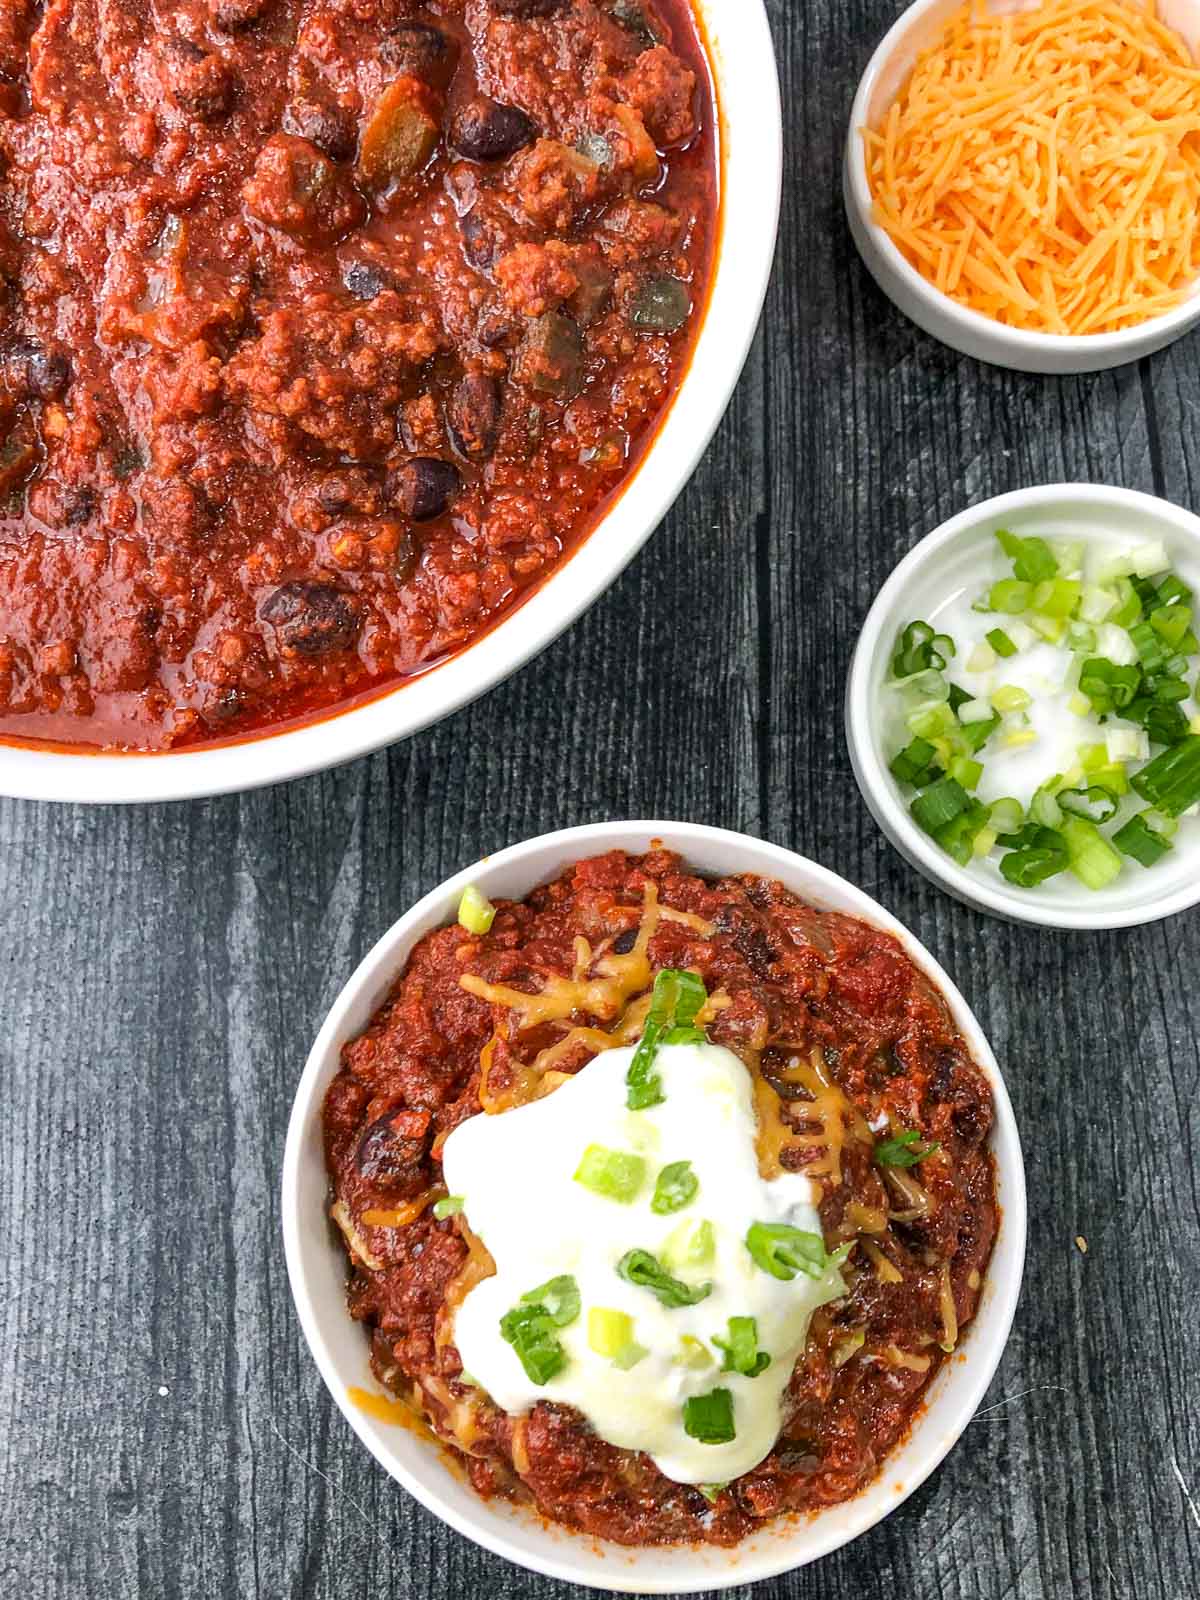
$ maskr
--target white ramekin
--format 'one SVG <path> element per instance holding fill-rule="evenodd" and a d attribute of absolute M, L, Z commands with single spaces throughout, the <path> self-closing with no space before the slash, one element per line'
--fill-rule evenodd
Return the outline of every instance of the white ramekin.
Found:
<path fill-rule="evenodd" d="M 908 262 L 882 226 L 874 218 L 862 134 L 863 128 L 877 129 L 914 67 L 918 53 L 936 41 L 947 19 L 962 7 L 963 0 L 917 0 L 896 22 L 876 50 L 861 81 L 851 113 L 844 163 L 844 196 L 850 228 L 863 261 L 883 292 L 918 326 L 953 349 L 987 363 L 1028 372 L 1061 375 L 1094 372 L 1123 365 L 1164 348 L 1200 322 L 1200 281 L 1186 300 L 1166 314 L 1121 332 L 1082 336 L 1048 335 L 1011 328 L 965 307 L 936 289 Z M 1160 0 L 1160 17 L 1184 37 L 1194 51 L 1200 48 L 1200 4 L 1195 0 Z M 992 10 L 1023 10 L 1032 0 L 1002 0 Z"/>
<path fill-rule="evenodd" d="M 728 404 L 754 337 L 774 257 L 780 197 L 782 126 L 776 65 L 763 0 L 693 0 L 708 37 L 721 114 L 722 217 L 710 303 L 690 366 L 663 426 L 640 468 L 596 530 L 529 600 L 467 650 L 436 669 L 359 707 L 289 731 L 221 747 L 150 755 L 83 754 L 0 743 L 0 795 L 66 802 L 125 803 L 182 799 L 252 789 L 338 765 L 411 735 L 451 713 L 501 682 L 550 643 L 614 581 L 656 528 L 694 470 Z"/>
<path fill-rule="evenodd" d="M 1132 926 L 1160 919 L 1200 903 L 1200 847 L 1177 841 L 1174 853 L 1149 870 L 1131 862 L 1110 888 L 1092 892 L 1066 873 L 1030 890 L 1008 884 L 989 860 L 961 868 L 910 818 L 909 798 L 888 770 L 897 745 L 888 724 L 886 683 L 895 637 L 909 621 L 929 618 L 964 588 L 972 593 L 987 583 L 997 530 L 1079 539 L 1091 531 L 1115 535 L 1131 544 L 1159 538 L 1167 544 L 1173 570 L 1200 593 L 1200 518 L 1163 500 L 1134 491 L 1098 485 L 1066 484 L 1027 489 L 987 500 L 960 513 L 923 539 L 896 567 L 880 591 L 861 629 L 849 675 L 845 711 L 846 732 L 853 769 L 864 799 L 883 832 L 902 855 L 924 875 L 964 903 L 1009 920 L 1049 928 L 1091 930 Z"/>
<path fill-rule="evenodd" d="M 836 1549 L 873 1526 L 906 1499 L 940 1463 L 976 1411 L 1000 1360 L 1015 1311 L 1023 1269 L 1026 1222 L 1024 1171 L 1011 1105 L 992 1051 L 965 1000 L 923 946 L 873 900 L 837 875 L 790 852 L 747 836 L 694 824 L 651 821 L 601 824 L 565 830 L 514 846 L 469 867 L 439 886 L 402 917 L 365 958 L 342 992 L 317 1036 L 300 1082 L 289 1125 L 282 1180 L 282 1220 L 290 1283 L 303 1331 L 330 1392 L 352 1429 L 389 1474 L 448 1525 L 488 1549 L 534 1571 L 571 1582 L 628 1593 L 684 1594 L 737 1586 L 799 1567 Z M 896 935 L 941 992 L 995 1096 L 994 1146 L 1002 1219 L 979 1310 L 956 1356 L 939 1373 L 906 1442 L 889 1457 L 883 1475 L 852 1501 L 813 1516 L 780 1519 L 733 1551 L 696 1548 L 630 1550 L 574 1534 L 498 1502 L 485 1503 L 447 1466 L 440 1450 L 408 1429 L 381 1423 L 354 1406 L 347 1393 L 351 1385 L 374 1387 L 364 1330 L 347 1315 L 345 1251 L 331 1235 L 321 1125 L 323 1097 L 339 1066 L 341 1047 L 362 1031 L 422 935 L 453 920 L 462 889 L 470 881 L 491 897 L 522 897 L 576 860 L 615 848 L 642 853 L 654 840 L 680 852 L 692 868 L 707 875 L 750 873 L 776 878 L 817 905 L 860 917 Z M 347 1436 L 335 1433 L 331 1450 L 347 1449 Z"/>

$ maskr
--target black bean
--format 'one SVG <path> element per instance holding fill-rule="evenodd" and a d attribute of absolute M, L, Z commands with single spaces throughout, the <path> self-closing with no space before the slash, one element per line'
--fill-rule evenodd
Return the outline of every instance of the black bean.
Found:
<path fill-rule="evenodd" d="M 72 370 L 70 360 L 60 352 L 44 350 L 31 343 L 24 343 L 7 354 L 4 360 L 4 372 L 7 387 L 20 398 L 33 397 L 46 401 L 60 398 L 65 392 L 71 380 Z"/>
<path fill-rule="evenodd" d="M 345 264 L 342 271 L 342 280 L 347 291 L 357 299 L 364 301 L 371 301 L 390 286 L 389 279 L 383 270 L 372 264 L 356 261 Z"/>
<path fill-rule="evenodd" d="M 491 268 L 500 252 L 502 242 L 491 217 L 484 212 L 474 209 L 462 217 L 459 224 L 463 245 L 463 253 L 468 263 L 480 271 L 486 271 Z"/>
<path fill-rule="evenodd" d="M 408 22 L 400 25 L 380 43 L 380 56 L 383 63 L 402 75 L 415 77 L 438 89 L 446 89 L 457 67 L 459 48 L 456 40 L 432 24 L 417 22 Z"/>
<path fill-rule="evenodd" d="M 626 930 L 617 936 L 613 943 L 612 950 L 615 955 L 625 955 L 630 953 L 636 944 L 639 930 L 635 927 Z"/>
<path fill-rule="evenodd" d="M 295 581 L 280 585 L 261 608 L 260 617 L 275 627 L 282 645 L 287 650 L 304 656 L 317 656 L 346 649 L 352 646 L 362 626 L 362 620 L 357 603 L 352 596 L 327 583 Z"/>
<path fill-rule="evenodd" d="M 386 1114 L 369 1126 L 361 1138 L 356 1153 L 356 1164 L 360 1173 L 375 1187 L 390 1190 L 413 1186 L 423 1179 L 422 1166 L 425 1158 L 430 1118 L 428 1113 L 401 1109 Z"/>
<path fill-rule="evenodd" d="M 490 457 L 495 448 L 498 437 L 502 406 L 500 388 L 496 379 L 485 373 L 468 373 L 459 382 L 452 393 L 447 409 L 447 422 L 456 448 L 469 460 L 482 460 Z"/>
<path fill-rule="evenodd" d="M 357 143 L 357 127 L 355 118 L 342 106 L 308 99 L 299 99 L 292 102 L 284 111 L 281 124 L 283 132 L 309 140 L 332 160 L 345 161 L 354 154 Z"/>
<path fill-rule="evenodd" d="M 420 456 L 406 461 L 395 472 L 391 485 L 392 496 L 397 507 L 413 521 L 422 522 L 441 516 L 462 487 L 461 475 L 453 464 L 435 457 Z"/>
<path fill-rule="evenodd" d="M 525 113 L 514 107 L 506 106 L 479 96 L 466 102 L 455 115 L 450 132 L 450 144 L 459 154 L 473 161 L 486 162 L 505 159 L 534 140 L 538 131 L 535 123 Z"/>

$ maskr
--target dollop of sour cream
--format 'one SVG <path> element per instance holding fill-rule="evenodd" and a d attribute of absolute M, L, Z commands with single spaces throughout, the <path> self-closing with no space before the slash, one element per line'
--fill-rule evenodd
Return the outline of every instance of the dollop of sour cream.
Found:
<path fill-rule="evenodd" d="M 454 1338 L 466 1371 L 506 1412 L 520 1416 L 542 1399 L 571 1405 L 584 1415 L 601 1438 L 618 1447 L 648 1453 L 665 1476 L 685 1484 L 728 1482 L 763 1461 L 781 1433 L 783 1396 L 816 1308 L 846 1292 L 837 1266 L 825 1262 L 820 1277 L 777 1278 L 756 1263 L 744 1242 L 753 1223 L 780 1223 L 821 1236 L 814 1184 L 800 1173 L 763 1180 L 756 1156 L 757 1126 L 750 1075 L 738 1057 L 720 1045 L 664 1044 L 654 1058 L 664 1098 L 649 1110 L 628 1110 L 626 1075 L 635 1051 L 621 1048 L 600 1055 L 548 1097 L 500 1115 L 476 1115 L 449 1135 L 442 1154 L 449 1193 L 462 1198 L 464 1217 L 495 1259 L 496 1273 L 473 1288 L 456 1311 Z M 544 1387 L 533 1383 L 500 1331 L 501 1319 L 528 1293 L 561 1274 L 573 1276 L 581 1297 L 580 1314 L 556 1332 L 568 1359 Z M 645 1175 L 637 1195 L 625 1203 L 595 1192 L 574 1178 L 586 1149 L 595 1145 L 643 1158 Z M 712 1292 L 696 1305 L 667 1308 L 648 1290 L 620 1277 L 617 1265 L 630 1249 L 648 1250 L 689 1286 L 712 1282 Z M 732 1394 L 735 1438 L 707 1444 L 684 1431 L 684 1404 L 719 1387 Z M 644 1357 L 626 1371 L 588 1343 L 592 1309 L 626 1313 Z M 723 1353 L 713 1340 L 729 1340 L 729 1318 L 755 1318 L 758 1345 L 771 1362 L 756 1378 L 722 1370 Z M 686 1206 L 665 1216 L 650 1209 L 657 1175 L 665 1165 L 688 1160 L 699 1186 Z M 699 1225 L 712 1226 L 712 1256 L 702 1264 L 674 1265 Z"/>

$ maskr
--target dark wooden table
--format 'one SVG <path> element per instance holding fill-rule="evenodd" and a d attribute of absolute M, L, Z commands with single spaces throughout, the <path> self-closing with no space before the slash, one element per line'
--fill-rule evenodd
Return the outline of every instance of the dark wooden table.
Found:
<path fill-rule="evenodd" d="M 334 1410 L 303 1344 L 286 1285 L 276 1196 L 292 1088 L 321 1017 L 364 950 L 422 892 L 481 852 L 566 824 L 611 817 L 689 818 L 760 834 L 831 865 L 893 908 L 949 966 L 980 1016 L 1007 1074 L 1026 1144 L 1031 1210 L 1030 1257 L 1017 1327 L 985 1409 L 937 1475 L 882 1527 L 818 1566 L 760 1587 L 755 1599 L 1185 1600 L 1200 1562 L 1200 930 L 1195 913 L 1135 932 L 1083 937 L 1013 929 L 958 907 L 911 872 L 882 839 L 853 788 L 839 710 L 849 654 L 870 599 L 902 551 L 967 501 L 1037 482 L 1086 478 L 1150 490 L 1200 510 L 1200 388 L 1195 337 L 1136 367 L 1084 380 L 1035 380 L 983 368 L 931 342 L 884 302 L 854 257 L 840 207 L 838 162 L 854 80 L 895 8 L 884 0 L 773 0 L 789 138 L 782 245 L 764 333 L 708 459 L 647 551 L 588 616 L 515 680 L 424 736 L 339 772 L 238 799 L 131 811 L 0 803 L 0 1591 L 7 1600 L 465 1600 L 469 1596 L 584 1594 L 519 1572 L 448 1531 L 384 1477 Z"/>

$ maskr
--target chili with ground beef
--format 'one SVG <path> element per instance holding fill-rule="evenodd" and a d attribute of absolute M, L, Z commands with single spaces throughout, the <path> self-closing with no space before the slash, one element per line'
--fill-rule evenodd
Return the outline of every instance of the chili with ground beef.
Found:
<path fill-rule="evenodd" d="M 684 370 L 705 300 L 717 216 L 715 110 L 704 52 L 685 0 L 205 0 L 0 0 L 0 736 L 146 751 L 242 735 L 326 710 L 419 673 L 469 644 L 552 570 L 587 533 L 646 448 Z"/>
<path fill-rule="evenodd" d="M 993 1098 L 943 1000 L 891 936 L 853 918 L 812 908 L 776 882 L 746 875 L 709 882 L 688 873 L 678 855 L 660 850 L 636 859 L 618 851 L 579 863 L 520 903 L 501 903 L 489 933 L 479 938 L 454 925 L 424 937 L 366 1032 L 347 1046 L 324 1108 L 325 1143 L 335 1207 L 351 1258 L 350 1310 L 369 1330 L 373 1372 L 457 1452 L 478 1492 L 529 1500 L 545 1515 L 586 1533 L 632 1545 L 703 1541 L 732 1546 L 771 1516 L 843 1502 L 870 1481 L 911 1423 L 925 1390 L 975 1311 L 999 1219 L 989 1142 Z M 544 1401 L 522 1418 L 505 1415 L 465 1378 L 453 1340 L 454 1309 L 489 1268 L 486 1253 L 459 1216 L 436 1217 L 442 1143 L 464 1119 L 536 1099 L 605 1048 L 637 1037 L 654 971 L 665 967 L 694 969 L 715 1001 L 707 1036 L 738 1054 L 754 1077 L 764 1175 L 805 1169 L 818 1185 L 827 1249 L 853 1244 L 844 1273 L 848 1294 L 817 1313 L 790 1384 L 781 1438 L 761 1465 L 709 1497 L 663 1476 L 649 1459 L 604 1443 L 577 1411 Z M 635 994 L 594 987 L 606 953 L 629 953 L 649 926 L 645 982 Z M 543 997 L 533 1022 L 511 1003 L 512 991 Z M 569 1009 L 585 981 L 602 1014 Z M 510 1004 L 479 995 L 493 986 L 508 992 Z"/>

